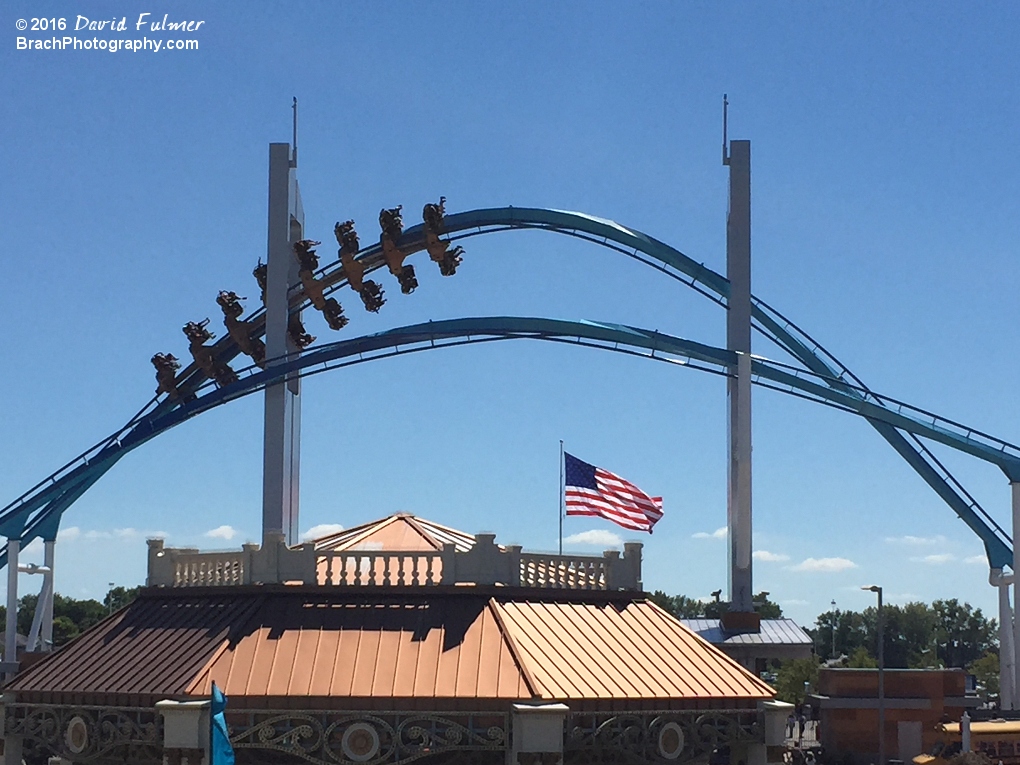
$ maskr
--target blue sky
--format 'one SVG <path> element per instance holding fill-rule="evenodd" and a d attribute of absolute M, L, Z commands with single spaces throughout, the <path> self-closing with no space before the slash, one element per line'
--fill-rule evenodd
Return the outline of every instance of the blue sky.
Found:
<path fill-rule="evenodd" d="M 155 387 L 149 357 L 158 350 L 187 356 L 183 323 L 220 315 L 213 298 L 221 288 L 258 298 L 250 270 L 265 253 L 267 144 L 290 139 L 290 98 L 301 100 L 300 168 L 309 236 L 329 241 L 334 220 L 354 218 L 367 242 L 380 208 L 403 204 L 410 222 L 424 203 L 445 194 L 449 211 L 508 205 L 580 210 L 644 231 L 723 272 L 727 174 L 720 164 L 720 101 L 730 94 L 731 136 L 753 141 L 753 291 L 815 336 L 873 388 L 1015 442 L 1020 439 L 1017 245 L 1020 161 L 1013 145 L 1020 115 L 1016 4 L 836 3 L 173 3 L 172 18 L 202 20 L 198 52 L 17 51 L 18 18 L 160 16 L 168 9 L 128 2 L 7 2 L 0 13 L 6 41 L 0 48 L 3 250 L 0 500 L 5 503 L 131 417 Z M 558 444 L 665 497 L 666 516 L 646 542 L 645 585 L 699 597 L 725 585 L 725 396 L 718 377 L 594 351 L 519 342 L 414 355 L 315 377 L 305 383 L 301 527 L 358 523 L 402 510 L 541 550 L 556 548 Z M 880 583 L 892 601 L 957 597 L 995 611 L 980 543 L 869 427 L 852 416 L 760 389 L 754 399 L 755 583 L 805 624 L 830 605 L 858 609 L 872 603 L 860 584 Z M 164 531 L 170 544 L 234 546 L 260 535 L 261 399 L 253 396 L 190 422 L 127 457 L 66 514 L 58 554 L 58 591 L 100 597 L 109 582 L 133 585 L 144 578 L 145 535 Z M 723 312 L 695 293 L 602 248 L 540 232 L 515 232 L 469 239 L 463 267 L 449 280 L 418 256 L 419 291 L 403 297 L 390 277 L 382 279 L 390 301 L 376 317 L 347 299 L 348 337 L 430 319 L 494 314 L 624 322 L 722 346 Z M 1008 483 L 997 469 L 940 449 L 938 453 L 1002 524 L 1008 520 Z M 590 520 L 569 519 L 566 533 L 622 531 Z M 339 337 L 312 315 L 307 326 L 324 341 Z M 756 337 L 755 353 L 781 359 L 783 354 Z"/>

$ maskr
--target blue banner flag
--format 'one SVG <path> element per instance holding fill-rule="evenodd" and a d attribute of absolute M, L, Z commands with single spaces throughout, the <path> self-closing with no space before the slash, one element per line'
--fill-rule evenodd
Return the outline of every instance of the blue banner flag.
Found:
<path fill-rule="evenodd" d="M 225 710 L 228 699 L 213 682 L 212 687 L 211 704 L 210 765 L 235 765 L 235 755 L 229 739 L 229 734 L 225 718 Z"/>

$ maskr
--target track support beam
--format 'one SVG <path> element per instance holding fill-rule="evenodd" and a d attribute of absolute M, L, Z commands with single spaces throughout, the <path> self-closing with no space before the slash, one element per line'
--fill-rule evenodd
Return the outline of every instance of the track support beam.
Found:
<path fill-rule="evenodd" d="M 728 451 L 729 455 L 727 520 L 729 552 L 729 589 L 730 609 L 739 612 L 752 612 L 752 492 L 751 445 L 751 288 L 750 141 L 731 141 L 726 162 L 729 167 L 729 206 L 727 220 L 727 275 L 730 285 L 727 315 L 727 349 L 738 354 L 733 376 L 727 380 L 728 412 Z"/>
<path fill-rule="evenodd" d="M 300 353 L 300 349 L 293 341 L 288 330 L 290 320 L 288 294 L 289 285 L 299 282 L 297 261 L 292 245 L 303 238 L 304 217 L 296 175 L 296 160 L 288 143 L 270 144 L 269 203 L 266 303 L 266 356 L 271 367 L 282 363 Z M 300 419 L 300 378 L 295 374 L 265 389 L 263 492 L 263 535 L 283 532 L 287 544 L 296 544 L 299 536 Z"/>
<path fill-rule="evenodd" d="M 1017 597 L 1018 587 L 1017 583 L 1020 579 L 1017 573 L 1020 569 L 1020 544 L 1016 544 L 1020 533 L 1020 482 L 1011 482 L 1012 523 L 1013 555 L 1014 605 L 1020 605 L 1020 598 Z M 1012 661 L 1013 675 L 1012 693 L 1014 709 L 1019 706 L 1020 686 L 1020 664 L 1017 660 L 1017 649 L 1020 644 L 1020 618 L 1012 617 L 1012 643 L 1009 657 Z M 1000 646 L 1000 662 L 1006 647 Z M 1006 606 L 1008 609 L 1008 594 Z"/>
<path fill-rule="evenodd" d="M 8 575 L 7 580 L 7 597 L 4 652 L 4 663 L 10 666 L 17 661 L 17 624 L 18 602 L 18 586 L 20 539 L 9 538 L 7 544 Z M 6 672 L 9 677 L 14 672 Z"/>
<path fill-rule="evenodd" d="M 1010 600 L 1010 587 L 1016 578 L 1011 574 L 1006 576 L 1000 568 L 994 568 L 990 570 L 989 583 L 998 589 L 999 637 L 1000 648 L 999 653 L 1000 709 L 1010 710 L 1015 708 L 1014 678 L 1013 617 Z"/>

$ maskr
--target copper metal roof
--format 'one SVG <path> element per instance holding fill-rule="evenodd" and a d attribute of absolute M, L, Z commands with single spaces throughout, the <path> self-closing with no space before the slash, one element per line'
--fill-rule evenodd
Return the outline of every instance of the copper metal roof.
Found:
<path fill-rule="evenodd" d="M 355 698 L 391 708 L 408 705 L 524 699 L 666 703 L 745 703 L 774 696 L 769 687 L 636 593 L 529 590 L 496 587 L 378 588 L 369 593 L 352 588 L 247 586 L 232 588 L 228 597 L 216 588 L 144 591 L 138 600 L 50 657 L 20 674 L 8 687 L 25 700 L 86 703 L 149 703 L 157 699 L 207 695 L 213 680 L 232 698 L 232 705 L 307 703 L 307 697 L 318 697 L 320 705 L 344 704 Z"/>
<path fill-rule="evenodd" d="M 774 694 L 767 685 L 681 625 L 675 618 L 645 599 L 628 602 L 599 604 L 579 602 L 543 602 L 507 600 L 499 604 L 507 631 L 520 650 L 525 664 L 534 678 L 543 699 L 670 699 L 771 698 Z"/>
<path fill-rule="evenodd" d="M 465 552 L 473 546 L 475 541 L 473 536 L 465 533 L 407 513 L 399 513 L 379 520 L 364 524 L 313 540 L 316 550 L 356 550 L 417 551 L 442 550 L 444 543 L 453 543 L 459 552 Z"/>
<path fill-rule="evenodd" d="M 367 551 L 430 552 L 441 551 L 445 543 L 453 543 L 459 552 L 467 552 L 475 543 L 474 537 L 465 533 L 407 513 L 400 513 L 314 540 L 315 548 L 318 552 Z M 405 571 L 408 580 L 416 572 L 420 581 L 425 582 L 428 573 L 438 580 L 442 575 L 443 568 L 440 560 L 431 563 L 431 571 L 425 571 L 428 564 L 423 560 L 410 565 L 417 571 Z M 363 578 L 367 581 L 372 574 L 374 581 L 383 581 L 386 574 L 384 561 L 363 561 L 359 564 Z M 334 572 L 331 578 L 327 561 L 321 560 L 317 567 L 319 584 L 341 584 L 338 580 L 339 572 Z"/>
<path fill-rule="evenodd" d="M 189 694 L 208 696 L 213 680 L 229 696 L 285 697 L 290 696 L 380 698 L 423 698 L 452 697 L 521 699 L 533 696 L 494 615 L 491 600 L 483 596 L 329 601 L 319 598 L 309 600 L 290 596 L 265 598 L 259 610 L 250 618 L 246 637 L 224 649 L 189 685 Z"/>

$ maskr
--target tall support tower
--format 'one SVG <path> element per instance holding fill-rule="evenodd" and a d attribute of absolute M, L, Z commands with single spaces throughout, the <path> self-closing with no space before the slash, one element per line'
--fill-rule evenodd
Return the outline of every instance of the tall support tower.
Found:
<path fill-rule="evenodd" d="M 296 128 L 295 146 L 285 143 L 269 144 L 269 179 L 267 281 L 265 293 L 266 319 L 266 357 L 271 367 L 301 352 L 288 332 L 290 319 L 288 288 L 299 281 L 298 265 L 293 248 L 294 243 L 303 239 L 304 217 L 297 177 Z M 263 536 L 281 532 L 289 545 L 298 543 L 301 407 L 299 378 L 295 375 L 266 388 L 265 393 L 263 491 Z"/>
<path fill-rule="evenodd" d="M 727 383 L 728 409 L 728 496 L 729 588 L 730 610 L 739 613 L 753 613 L 752 594 L 751 394 L 751 300 L 750 277 L 751 236 L 750 193 L 750 141 L 727 141 L 724 100 L 724 128 L 723 163 L 729 167 L 729 199 L 727 219 L 727 275 L 730 285 L 727 316 L 727 349 L 736 353 L 737 359 Z"/>
<path fill-rule="evenodd" d="M 1012 668 L 1013 672 L 1012 695 L 1011 701 L 1014 709 L 1020 708 L 1020 481 L 1015 480 L 1016 476 L 1010 476 L 1012 520 L 1013 564 L 1013 607 L 1011 623 L 1012 629 Z M 1010 614 L 1008 590 L 1007 588 L 1005 598 L 1004 608 L 1000 608 L 1000 621 L 1007 619 Z M 1001 653 L 1007 653 L 1005 648 Z"/>

